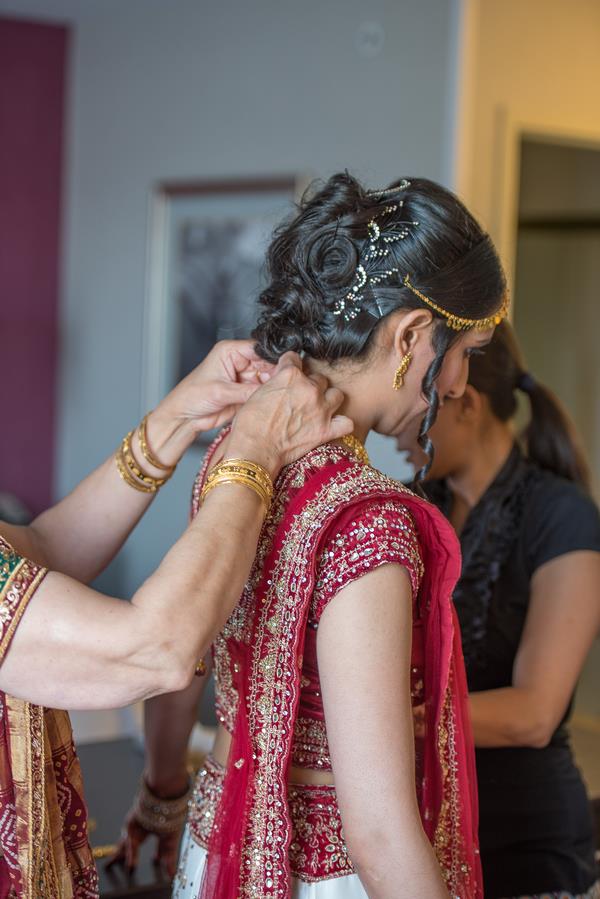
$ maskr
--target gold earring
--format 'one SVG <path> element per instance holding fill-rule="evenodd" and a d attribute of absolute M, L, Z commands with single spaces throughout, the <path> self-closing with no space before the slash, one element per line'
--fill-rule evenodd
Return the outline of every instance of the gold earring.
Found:
<path fill-rule="evenodd" d="M 412 353 L 408 352 L 402 359 L 395 373 L 393 383 L 393 390 L 400 390 L 404 383 L 404 378 L 410 366 L 412 359 Z"/>

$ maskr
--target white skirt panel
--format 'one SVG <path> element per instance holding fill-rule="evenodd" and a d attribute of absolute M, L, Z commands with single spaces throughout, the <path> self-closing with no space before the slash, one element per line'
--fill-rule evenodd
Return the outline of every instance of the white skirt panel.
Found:
<path fill-rule="evenodd" d="M 205 849 L 197 844 L 193 839 L 188 826 L 186 826 L 181 846 L 178 869 L 173 885 L 172 899 L 197 899 L 202 879 L 207 854 Z M 311 883 L 292 878 L 291 899 L 369 899 L 357 875 L 353 874 Z"/>

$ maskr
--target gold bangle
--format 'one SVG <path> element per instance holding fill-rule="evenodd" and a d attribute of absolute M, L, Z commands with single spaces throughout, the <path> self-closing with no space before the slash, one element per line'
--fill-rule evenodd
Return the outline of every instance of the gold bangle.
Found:
<path fill-rule="evenodd" d="M 251 461 L 240 459 L 228 459 L 217 465 L 208 475 L 201 492 L 201 502 L 209 492 L 218 485 L 230 483 L 239 483 L 253 490 L 261 499 L 267 511 L 270 505 L 273 493 L 273 482 L 268 472 L 261 466 Z"/>
<path fill-rule="evenodd" d="M 172 476 L 172 472 L 163 478 L 156 478 L 144 472 L 138 464 L 133 454 L 131 440 L 134 431 L 130 431 L 123 439 L 115 455 L 115 461 L 121 478 L 131 487 L 141 492 L 154 495 Z"/>
<path fill-rule="evenodd" d="M 214 476 L 207 479 L 202 489 L 203 494 L 207 493 L 217 484 L 229 482 L 233 483 L 237 482 L 244 483 L 256 491 L 269 505 L 272 497 L 272 491 L 269 485 L 252 476 L 250 476 L 242 472 L 229 471 L 228 470 L 217 472 Z"/>
<path fill-rule="evenodd" d="M 225 459 L 220 463 L 208 474 L 205 487 L 217 479 L 221 480 L 225 477 L 237 479 L 240 478 L 250 482 L 253 486 L 257 487 L 259 492 L 264 495 L 270 503 L 273 492 L 273 482 L 268 472 L 261 466 L 256 463 L 247 460 L 239 459 Z"/>
<path fill-rule="evenodd" d="M 224 475 L 215 478 L 205 485 L 201 494 L 201 500 L 203 501 L 209 492 L 218 486 L 226 484 L 241 484 L 249 488 L 259 496 L 265 507 L 265 511 L 269 509 L 270 503 L 270 498 L 255 481 L 238 475 Z"/>
<path fill-rule="evenodd" d="M 139 426 L 138 435 L 141 452 L 147 462 L 155 468 L 172 474 L 175 470 L 177 466 L 175 465 L 165 465 L 158 460 L 150 450 L 147 439 L 147 420 L 149 416 L 149 413 L 144 416 Z"/>
<path fill-rule="evenodd" d="M 138 791 L 134 801 L 133 812 L 137 821 L 148 831 L 159 835 L 173 833 L 179 831 L 183 825 L 187 816 L 189 799 L 192 785 L 188 783 L 188 787 L 183 795 L 174 799 L 163 799 L 158 797 L 151 791 L 143 776 Z"/>
<path fill-rule="evenodd" d="M 155 493 L 156 491 L 137 481 L 130 472 L 124 460 L 121 445 L 115 455 L 115 460 L 118 471 L 123 481 L 129 486 L 140 492 L 147 493 Z"/>
<path fill-rule="evenodd" d="M 122 445 L 122 454 L 130 473 L 142 483 L 149 487 L 154 493 L 170 479 L 171 474 L 162 478 L 156 478 L 144 472 L 138 465 L 133 455 L 131 444 L 131 439 L 134 432 L 130 432 L 123 438 Z"/>
<path fill-rule="evenodd" d="M 226 459 L 218 465 L 207 475 L 207 482 L 209 482 L 225 473 L 236 476 L 240 475 L 245 478 L 255 481 L 266 494 L 271 498 L 273 491 L 273 483 L 271 478 L 267 471 L 261 466 L 256 463 L 245 460 L 233 459 Z"/>

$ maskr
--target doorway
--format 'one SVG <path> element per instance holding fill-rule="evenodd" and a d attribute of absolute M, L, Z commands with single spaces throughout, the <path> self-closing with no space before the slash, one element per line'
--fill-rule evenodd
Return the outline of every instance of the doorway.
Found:
<path fill-rule="evenodd" d="M 596 502 L 600 496 L 600 147 L 543 138 L 522 137 L 521 154 L 514 309 L 516 327 L 531 373 L 556 393 L 569 410 L 582 437 L 592 467 Z M 600 797 L 600 641 L 596 639 L 580 680 L 572 726 L 574 747 L 592 794 Z"/>

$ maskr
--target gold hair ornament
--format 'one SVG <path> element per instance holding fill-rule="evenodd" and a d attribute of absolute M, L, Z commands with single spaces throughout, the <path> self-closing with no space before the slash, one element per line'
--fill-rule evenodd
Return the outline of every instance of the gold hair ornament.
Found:
<path fill-rule="evenodd" d="M 409 368 L 412 361 L 412 353 L 409 351 L 403 356 L 394 376 L 393 385 L 393 390 L 400 390 L 404 383 L 404 378 Z"/>
<path fill-rule="evenodd" d="M 456 331 L 461 331 L 470 329 L 481 330 L 485 330 L 497 326 L 507 316 L 509 307 L 508 297 L 505 297 L 499 310 L 492 315 L 481 319 L 473 319 L 459 316 L 444 309 L 411 284 L 408 272 L 403 279 L 403 283 L 408 289 L 433 310 L 445 318 L 447 326 Z"/>
<path fill-rule="evenodd" d="M 364 311 L 376 318 L 381 318 L 383 314 L 375 297 L 376 311 L 365 307 L 363 290 L 376 287 L 396 275 L 401 277 L 398 266 L 382 267 L 382 261 L 390 254 L 390 245 L 407 237 L 413 228 L 420 224 L 416 221 L 393 221 L 381 225 L 378 220 L 390 216 L 401 208 L 405 202 L 401 199 L 397 199 L 372 216 L 367 225 L 367 234 L 368 244 L 366 252 L 362 255 L 355 271 L 354 281 L 349 291 L 335 302 L 332 313 L 337 316 L 342 316 L 345 322 L 350 322 Z M 477 330 L 486 330 L 497 325 L 508 315 L 509 303 L 506 296 L 499 310 L 492 315 L 481 319 L 474 319 L 460 316 L 444 309 L 412 285 L 408 272 L 402 279 L 402 284 L 433 310 L 446 319 L 447 326 L 457 332 L 473 328 Z M 379 201 L 391 198 L 410 187 L 410 182 L 403 178 L 399 184 L 385 189 L 367 191 L 367 195 Z"/>

